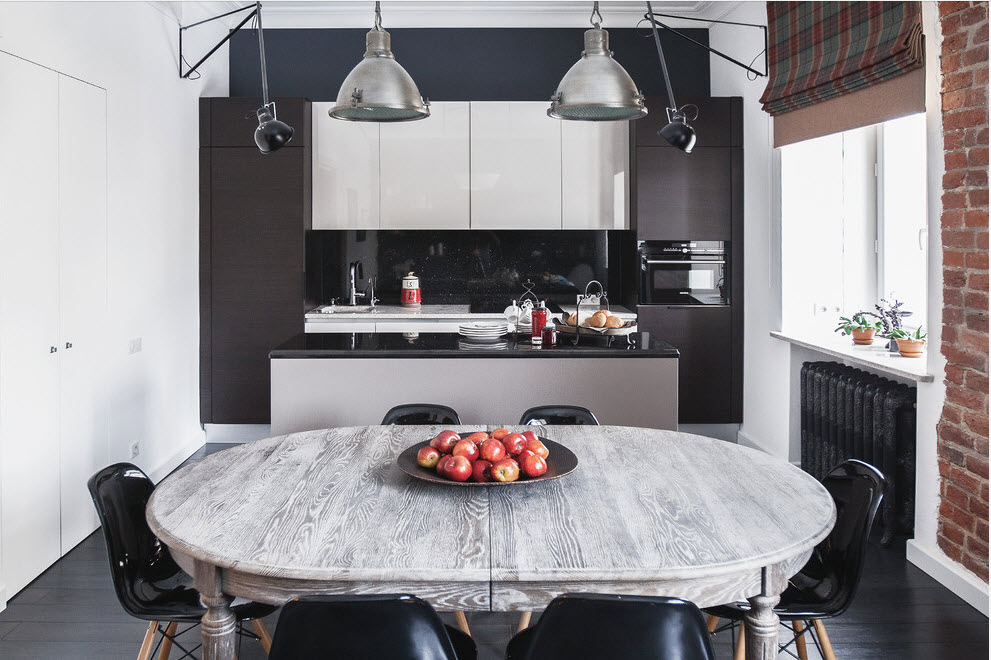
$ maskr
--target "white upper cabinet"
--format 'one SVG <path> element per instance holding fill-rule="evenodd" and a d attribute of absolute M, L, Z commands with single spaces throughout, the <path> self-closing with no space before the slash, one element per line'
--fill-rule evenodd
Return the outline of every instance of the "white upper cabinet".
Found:
<path fill-rule="evenodd" d="M 342 121 L 330 117 L 327 110 L 335 104 L 330 102 L 312 103 L 312 132 L 313 136 L 312 165 L 312 229 L 378 229 L 380 225 L 380 172 L 379 163 L 380 127 L 379 123 Z"/>
<path fill-rule="evenodd" d="M 561 182 L 561 121 L 547 117 L 548 102 L 471 102 L 471 229 L 558 229 L 562 227 Z"/>
<path fill-rule="evenodd" d="M 562 226 L 566 229 L 629 229 L 629 187 L 630 161 L 628 121 L 586 122 L 579 121 L 561 121 L 562 139 L 561 155 L 562 167 Z"/>
<path fill-rule="evenodd" d="M 469 102 L 439 102 L 430 104 L 431 116 L 425 119 L 411 122 L 383 123 L 380 128 L 380 172 L 381 220 L 379 226 L 383 229 L 468 229 L 470 225 L 470 205 Z"/>

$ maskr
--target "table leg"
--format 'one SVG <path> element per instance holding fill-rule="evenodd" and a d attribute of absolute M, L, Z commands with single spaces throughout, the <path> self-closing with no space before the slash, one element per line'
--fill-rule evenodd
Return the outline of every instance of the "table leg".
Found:
<path fill-rule="evenodd" d="M 198 562 L 195 567 L 195 585 L 200 594 L 201 601 L 207 609 L 201 619 L 202 649 L 202 660 L 235 660 L 236 644 L 236 619 L 230 608 L 232 598 L 222 592 L 221 571 L 218 567 Z"/>
<path fill-rule="evenodd" d="M 746 637 L 746 660 L 775 660 L 778 655 L 778 639 L 779 619 L 773 608 L 779 603 L 779 594 L 754 596 L 748 599 L 752 609 L 745 615 Z"/>

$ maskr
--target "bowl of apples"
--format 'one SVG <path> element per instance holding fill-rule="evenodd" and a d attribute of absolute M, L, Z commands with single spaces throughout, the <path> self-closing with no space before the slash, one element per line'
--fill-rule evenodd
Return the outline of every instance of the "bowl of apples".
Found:
<path fill-rule="evenodd" d="M 539 436 L 534 431 L 514 432 L 501 428 L 488 433 L 483 431 L 458 433 L 450 430 L 442 431 L 431 439 L 416 444 L 403 451 L 397 459 L 400 469 L 411 476 L 421 480 L 449 485 L 472 486 L 502 486 L 546 481 L 562 477 L 576 469 L 578 460 L 574 453 L 559 443 Z"/>

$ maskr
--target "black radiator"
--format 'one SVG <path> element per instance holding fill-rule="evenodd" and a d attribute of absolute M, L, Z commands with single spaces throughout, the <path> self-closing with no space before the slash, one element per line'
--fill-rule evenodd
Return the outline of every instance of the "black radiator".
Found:
<path fill-rule="evenodd" d="M 889 487 L 883 500 L 881 521 L 883 529 L 882 544 L 888 546 L 896 533 L 912 534 L 914 523 L 916 412 L 916 389 L 849 366 L 833 362 L 805 362 L 801 370 L 801 463 L 803 470 L 820 479 L 837 464 L 849 458 L 862 460 L 876 466 L 888 479 Z"/>

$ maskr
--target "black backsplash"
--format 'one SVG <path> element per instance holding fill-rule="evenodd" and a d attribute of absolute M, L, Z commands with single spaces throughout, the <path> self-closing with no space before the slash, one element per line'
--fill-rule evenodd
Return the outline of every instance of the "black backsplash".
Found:
<path fill-rule="evenodd" d="M 532 280 L 539 297 L 569 305 L 590 280 L 597 279 L 607 288 L 611 303 L 633 307 L 636 289 L 635 232 L 628 230 L 604 231 L 426 231 L 343 231 L 313 230 L 306 235 L 307 267 L 307 300 L 314 305 L 328 303 L 333 297 L 343 301 L 346 295 L 349 263 L 362 261 L 365 278 L 377 276 L 376 294 L 382 304 L 398 304 L 402 277 L 412 270 L 419 278 L 424 304 L 468 303 L 489 301 L 506 303 L 522 294 L 524 281 Z"/>

